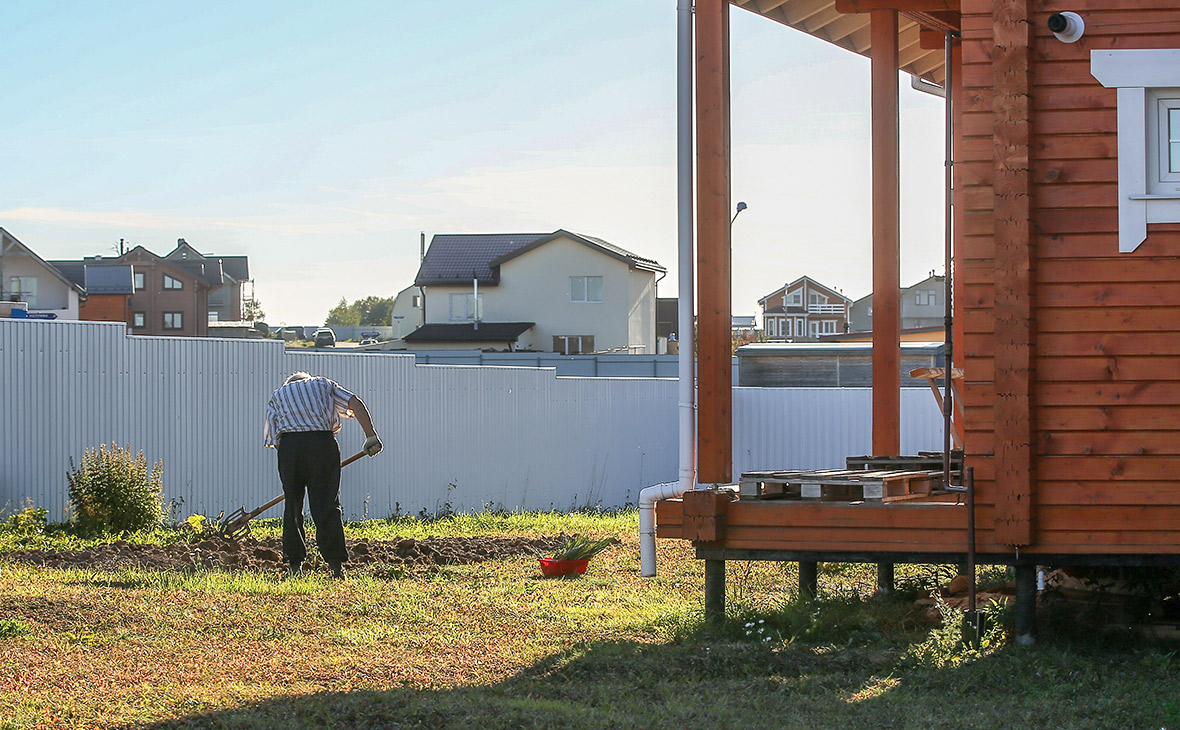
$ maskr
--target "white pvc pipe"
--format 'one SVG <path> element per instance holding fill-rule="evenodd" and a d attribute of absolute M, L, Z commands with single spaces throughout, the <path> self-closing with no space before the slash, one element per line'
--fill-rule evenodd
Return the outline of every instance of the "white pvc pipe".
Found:
<path fill-rule="evenodd" d="M 648 577 L 656 576 L 654 506 L 656 501 L 679 496 L 695 487 L 695 437 L 696 431 L 694 327 L 693 192 L 692 108 L 693 54 L 692 31 L 692 0 L 677 0 L 677 158 L 678 268 L 679 289 L 678 304 L 678 393 L 679 481 L 655 485 L 641 490 L 639 501 L 641 576 Z"/>

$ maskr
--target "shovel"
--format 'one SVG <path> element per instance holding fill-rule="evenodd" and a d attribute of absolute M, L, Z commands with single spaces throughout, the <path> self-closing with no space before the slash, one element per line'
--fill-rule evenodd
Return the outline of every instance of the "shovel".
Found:
<path fill-rule="evenodd" d="M 256 517 L 285 499 L 285 494 L 281 494 L 259 507 L 248 512 L 240 508 L 226 517 L 219 523 L 218 532 L 223 538 L 238 539 L 249 533 L 249 522 Z M 361 451 L 346 459 L 341 462 L 342 468 L 365 456 L 365 452 Z"/>

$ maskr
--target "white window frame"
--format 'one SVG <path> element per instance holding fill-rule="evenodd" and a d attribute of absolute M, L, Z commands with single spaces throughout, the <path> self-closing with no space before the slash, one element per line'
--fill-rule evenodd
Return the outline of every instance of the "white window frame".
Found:
<path fill-rule="evenodd" d="M 163 276 L 163 289 L 171 291 L 178 290 L 184 290 L 183 281 L 165 273 Z"/>
<path fill-rule="evenodd" d="M 9 276 L 8 296 L 17 296 L 19 301 L 27 303 L 29 309 L 34 309 L 37 305 L 37 277 L 33 276 Z"/>
<path fill-rule="evenodd" d="M 1161 175 L 1161 162 L 1165 159 L 1167 139 L 1166 129 L 1161 129 L 1160 116 L 1173 100 L 1180 102 L 1180 49 L 1110 49 L 1091 51 L 1091 73 L 1105 88 L 1117 88 L 1119 248 L 1120 252 L 1133 252 L 1147 237 L 1147 223 L 1180 223 L 1180 175 L 1174 180 L 1164 178 L 1172 175 Z"/>
<path fill-rule="evenodd" d="M 836 324 L 836 320 L 822 320 L 822 334 L 833 334 L 837 333 Z"/>
<path fill-rule="evenodd" d="M 810 320 L 808 323 L 808 330 L 809 336 L 814 337 L 820 336 L 821 332 L 821 322 L 817 320 Z"/>
<path fill-rule="evenodd" d="M 604 296 L 604 282 L 602 276 L 570 276 L 570 301 L 574 303 L 602 303 Z M 590 290 L 593 282 L 597 282 L 597 298 L 593 298 L 596 294 Z"/>
<path fill-rule="evenodd" d="M 829 303 L 829 298 L 825 295 L 815 292 L 811 292 L 809 295 L 809 305 L 825 305 Z"/>
<path fill-rule="evenodd" d="M 797 289 L 796 291 L 788 293 L 784 295 L 784 306 L 802 306 L 802 291 Z"/>
<path fill-rule="evenodd" d="M 554 351 L 564 355 L 586 354 L 593 351 L 594 335 L 556 335 L 553 339 L 562 341 L 564 346 L 564 351 Z M 571 348 L 571 343 L 576 343 L 576 347 Z M 571 353 L 571 349 L 576 350 Z"/>
<path fill-rule="evenodd" d="M 449 298 L 449 321 L 470 321 L 482 318 L 483 310 L 483 295 L 479 294 L 477 298 L 473 293 L 450 293 Z M 473 296 L 476 300 L 473 307 Z"/>

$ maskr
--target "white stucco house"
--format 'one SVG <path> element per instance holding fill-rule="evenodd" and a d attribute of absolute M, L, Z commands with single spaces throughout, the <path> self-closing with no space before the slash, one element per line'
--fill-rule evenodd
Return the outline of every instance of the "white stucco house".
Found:
<path fill-rule="evenodd" d="M 526 350 L 579 354 L 595 352 L 624 352 L 649 355 L 656 352 L 655 314 L 656 282 L 666 271 L 657 263 L 597 238 L 564 230 L 541 234 L 442 234 L 433 236 L 414 283 L 423 293 L 423 325 L 404 337 L 407 346 L 414 349 L 449 349 Z"/>
<path fill-rule="evenodd" d="M 39 313 L 65 320 L 78 320 L 81 302 L 85 299 L 85 290 L 43 259 L 4 228 L 0 227 L 0 303 L 25 302 L 29 313 Z"/>

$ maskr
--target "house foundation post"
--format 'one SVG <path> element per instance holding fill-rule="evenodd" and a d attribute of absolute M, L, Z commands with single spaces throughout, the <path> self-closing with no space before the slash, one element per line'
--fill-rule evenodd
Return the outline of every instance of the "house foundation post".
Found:
<path fill-rule="evenodd" d="M 1033 645 L 1036 641 L 1036 605 L 1037 597 L 1036 566 L 1032 564 L 1016 564 L 1015 569 L 1015 586 L 1016 590 L 1015 599 L 1015 640 L 1018 645 Z"/>
<path fill-rule="evenodd" d="M 726 582 L 725 577 L 725 560 L 705 559 L 705 619 L 712 621 L 724 619 L 725 611 Z"/>
<path fill-rule="evenodd" d="M 813 598 L 817 595 L 818 589 L 818 562 L 812 561 L 800 561 L 799 566 L 799 592 L 801 596 L 808 598 Z"/>
<path fill-rule="evenodd" d="M 895 577 L 894 564 L 889 562 L 881 562 L 877 564 L 877 592 L 881 594 L 888 594 L 893 592 L 895 584 Z"/>

